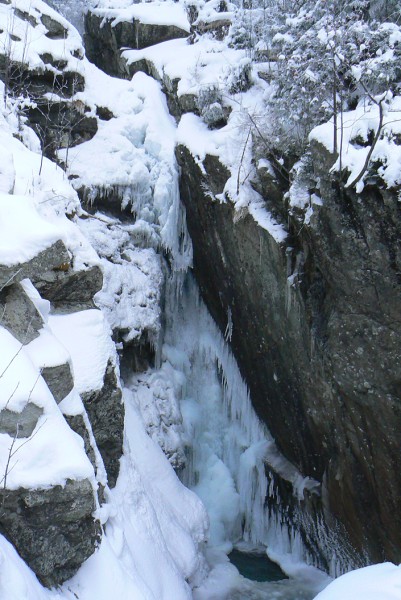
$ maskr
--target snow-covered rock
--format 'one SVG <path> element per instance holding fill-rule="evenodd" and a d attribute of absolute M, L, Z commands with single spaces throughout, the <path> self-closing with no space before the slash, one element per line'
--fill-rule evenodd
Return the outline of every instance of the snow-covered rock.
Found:
<path fill-rule="evenodd" d="M 315 600 L 398 600 L 401 596 L 401 565 L 397 566 L 391 563 L 383 563 L 374 565 L 361 569 L 350 572 L 340 577 L 328 585 L 326 589 L 316 596 Z"/>

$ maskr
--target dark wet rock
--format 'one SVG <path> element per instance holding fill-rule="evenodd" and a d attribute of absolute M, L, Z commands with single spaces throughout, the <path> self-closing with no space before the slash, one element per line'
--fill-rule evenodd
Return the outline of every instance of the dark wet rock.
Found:
<path fill-rule="evenodd" d="M 87 110 L 84 104 L 79 101 L 68 101 L 50 102 L 44 99 L 44 102 L 38 102 L 38 106 L 30 108 L 27 112 L 28 122 L 37 134 L 41 142 L 44 154 L 51 159 L 57 159 L 56 151 L 61 148 L 73 147 L 93 138 L 98 128 L 97 118 L 86 114 Z M 78 80 L 76 81 L 73 74 L 71 80 L 62 77 L 60 83 L 63 94 L 72 95 L 78 90 L 74 86 L 82 87 Z M 41 86 L 42 80 L 39 80 Z"/>
<path fill-rule="evenodd" d="M 40 57 L 44 64 L 49 64 L 55 68 L 59 70 L 64 70 L 68 63 L 66 62 L 68 61 L 55 59 L 50 53 L 45 53 L 40 55 Z"/>
<path fill-rule="evenodd" d="M 137 20 L 120 22 L 113 26 L 114 18 L 105 16 L 101 14 L 88 11 L 85 16 L 85 39 L 86 53 L 89 59 L 108 74 L 125 78 L 129 78 L 129 73 L 126 67 L 126 61 L 119 56 L 122 48 L 142 49 L 168 40 L 187 37 L 190 33 L 174 25 L 163 25 L 147 23 L 142 23 Z"/>
<path fill-rule="evenodd" d="M 109 361 L 104 377 L 103 386 L 100 390 L 96 390 L 92 392 L 84 392 L 81 396 L 90 420 L 97 446 L 103 459 L 108 477 L 109 486 L 114 488 L 119 472 L 119 460 L 122 455 L 123 439 L 124 417 L 124 409 L 121 392 L 113 365 Z"/>
<path fill-rule="evenodd" d="M 99 210 L 103 210 L 107 213 L 119 218 L 129 219 L 132 220 L 133 216 L 132 205 L 124 202 L 126 195 L 125 193 L 127 188 L 123 186 L 111 186 L 107 188 L 92 186 L 88 187 L 82 185 L 77 191 L 82 205 L 84 206 L 87 211 L 91 213 Z"/>
<path fill-rule="evenodd" d="M 106 107 L 101 106 L 97 106 L 96 109 L 96 115 L 102 120 L 107 121 L 111 120 L 114 116 L 114 115 L 110 109 Z"/>
<path fill-rule="evenodd" d="M 183 94 L 177 98 L 182 112 L 183 113 L 191 112 L 195 114 L 198 114 L 197 98 L 195 94 L 187 93 L 189 94 Z"/>
<path fill-rule="evenodd" d="M 57 312 L 73 312 L 90 308 L 94 308 L 93 298 L 96 293 L 102 289 L 103 281 L 103 274 L 99 266 L 94 266 L 85 270 L 64 272 L 62 271 L 51 271 L 42 275 L 40 279 L 35 281 L 35 284 L 42 297 L 50 301 Z"/>
<path fill-rule="evenodd" d="M 19 9 L 15 7 L 14 12 L 15 16 L 24 21 L 28 22 L 32 27 L 36 27 L 38 24 L 37 18 L 33 15 L 32 15 L 28 12 Z"/>
<path fill-rule="evenodd" d="M 65 419 L 72 430 L 82 437 L 84 444 L 85 452 L 89 459 L 94 469 L 95 473 L 97 468 L 96 461 L 95 453 L 91 443 L 89 431 L 88 430 L 84 418 L 82 414 L 72 415 L 64 414 Z"/>
<path fill-rule="evenodd" d="M 74 382 L 69 363 L 65 363 L 60 365 L 49 367 L 45 367 L 41 369 L 41 373 L 53 396 L 56 402 L 59 403 L 71 392 L 74 386 Z"/>
<path fill-rule="evenodd" d="M 43 584 L 48 587 L 57 586 L 74 575 L 80 566 L 95 550 L 100 540 L 100 524 L 91 516 L 95 508 L 94 495 L 91 483 L 87 480 L 79 481 L 67 480 L 65 486 L 56 486 L 48 489 L 28 490 L 24 489 L 10 490 L 0 490 L 0 530 L 15 547 L 20 555 L 35 573 Z"/>
<path fill-rule="evenodd" d="M 39 336 L 39 330 L 43 327 L 44 323 L 41 315 L 34 304 L 25 291 L 20 283 L 15 283 L 4 288 L 0 293 L 0 325 L 5 328 L 22 344 L 27 344 Z"/>
<path fill-rule="evenodd" d="M 13 438 L 26 438 L 30 437 L 34 430 L 40 417 L 43 413 L 43 409 L 29 401 L 21 412 L 15 412 L 6 408 L 0 411 L 0 433 L 5 433 L 9 435 Z"/>
<path fill-rule="evenodd" d="M 68 32 L 66 28 L 58 21 L 48 15 L 44 14 L 41 17 L 41 21 L 48 31 L 45 35 L 49 38 L 55 40 L 60 39 L 64 39 L 68 36 Z"/>
<path fill-rule="evenodd" d="M 80 101 L 74 101 L 70 100 L 75 94 L 84 91 L 85 83 L 84 77 L 79 73 L 68 69 L 68 61 L 54 58 L 51 51 L 43 53 L 41 57 L 43 62 L 34 68 L 29 68 L 25 62 L 16 61 L 0 51 L 0 77 L 6 84 L 8 92 L 13 96 L 28 96 L 32 101 L 31 107 L 24 113 L 40 140 L 44 154 L 50 158 L 56 160 L 56 149 L 72 146 L 92 138 L 97 130 L 97 119 L 93 116 L 85 114 L 90 110 Z M 64 38 L 68 32 L 61 24 L 46 15 L 41 15 L 41 21 L 46 22 L 49 29 L 49 36 L 53 39 Z M 61 100 L 53 101 L 48 99 L 49 94 L 58 96 Z M 74 54 L 79 54 L 79 48 Z"/>
<path fill-rule="evenodd" d="M 155 73 L 155 68 L 152 62 L 144 58 L 142 58 L 137 60 L 133 61 L 126 65 L 126 69 L 130 76 L 134 76 L 137 72 L 143 72 L 148 75 L 152 76 L 156 75 L 155 79 L 160 80 L 160 79 L 157 73 Z"/>
<path fill-rule="evenodd" d="M 134 373 L 139 373 L 147 371 L 150 368 L 154 368 L 155 364 L 155 345 L 148 338 L 148 332 L 144 331 L 140 337 L 133 340 L 128 343 L 124 340 L 124 331 L 118 330 L 114 332 L 113 339 L 122 349 L 120 352 L 120 367 L 122 378 L 126 377 L 127 379 Z"/>
<path fill-rule="evenodd" d="M 53 93 L 58 95 L 63 98 L 69 98 L 76 93 L 83 91 L 84 87 L 84 78 L 80 73 L 64 70 L 64 63 L 55 61 L 50 53 L 43 54 L 43 64 L 34 69 L 28 69 L 25 63 L 12 60 L 7 55 L 0 52 L 0 79 L 6 82 L 9 89 L 13 95 L 17 95 L 21 93 L 28 95 L 36 102 L 45 103 L 43 96 L 47 93 Z M 59 70 L 55 72 L 46 68 L 46 63 L 54 66 L 58 65 Z"/>
<path fill-rule="evenodd" d="M 236 215 L 231 203 L 214 202 L 209 191 L 221 192 L 227 175 L 216 157 L 204 165 L 208 175 L 204 176 L 186 147 L 178 147 L 177 155 L 181 168 L 181 196 L 185 205 L 189 230 L 194 246 L 194 269 L 204 298 L 221 331 L 225 331 L 229 314 L 233 325 L 231 345 L 247 384 L 257 413 L 268 425 L 281 452 L 303 474 L 319 481 L 322 486 L 321 498 L 308 505 L 298 522 L 318 563 L 327 568 L 334 552 L 345 569 L 349 560 L 356 566 L 386 560 L 401 561 L 401 518 L 397 516 L 401 489 L 398 454 L 401 419 L 401 318 L 400 270 L 401 209 L 395 194 L 370 186 L 359 196 L 348 190 L 340 190 L 327 174 L 334 160 L 320 147 L 313 150 L 315 177 L 319 182 L 323 206 L 317 207 L 309 224 L 303 224 L 287 213 L 288 238 L 280 244 L 248 214 Z M 276 203 L 278 217 L 286 204 L 277 189 L 276 196 L 265 197 L 267 205 Z M 283 489 L 283 505 L 291 506 L 291 493 Z"/>
<path fill-rule="evenodd" d="M 0 288 L 5 287 L 15 282 L 20 281 L 25 278 L 29 278 L 34 280 L 36 275 L 58 268 L 62 268 L 66 265 L 69 266 L 70 261 L 70 257 L 64 243 L 60 239 L 28 261 L 11 266 L 0 265 Z"/>

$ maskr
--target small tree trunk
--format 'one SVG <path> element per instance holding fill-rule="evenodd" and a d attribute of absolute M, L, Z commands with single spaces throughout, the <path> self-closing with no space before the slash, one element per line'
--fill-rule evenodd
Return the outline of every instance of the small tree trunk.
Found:
<path fill-rule="evenodd" d="M 379 110 L 379 124 L 374 139 L 367 155 L 362 169 L 357 177 L 349 184 L 345 187 L 352 187 L 356 186 L 363 177 L 367 170 L 375 147 L 380 137 L 381 132 L 383 127 L 384 114 L 383 107 L 383 102 L 384 98 L 377 103 Z"/>

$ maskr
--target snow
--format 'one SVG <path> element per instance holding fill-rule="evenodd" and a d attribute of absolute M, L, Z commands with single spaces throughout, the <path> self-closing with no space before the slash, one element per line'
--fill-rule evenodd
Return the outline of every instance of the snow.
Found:
<path fill-rule="evenodd" d="M 168 363 L 164 363 L 159 370 L 150 370 L 145 373 L 132 376 L 127 384 L 135 394 L 138 405 L 147 433 L 162 449 L 175 469 L 180 470 L 185 463 L 185 456 L 182 436 L 183 430 L 181 413 L 177 396 L 183 382 L 181 373 L 177 371 Z"/>
<path fill-rule="evenodd" d="M 243 70 L 247 68 L 248 62 L 245 52 L 227 48 L 223 42 L 205 38 L 192 45 L 181 39 L 168 41 L 142 50 L 125 50 L 122 54 L 129 64 L 145 59 L 152 64 L 159 80 L 171 87 L 173 80 L 178 80 L 177 93 L 179 97 L 185 94 L 199 94 L 215 88 L 232 111 L 226 126 L 219 129 L 210 130 L 201 118 L 192 113 L 184 114 L 180 120 L 175 137 L 176 143 L 186 145 L 202 170 L 202 162 L 207 154 L 218 156 L 220 160 L 230 171 L 231 175 L 223 192 L 217 199 L 221 201 L 233 201 L 240 219 L 244 210 L 250 214 L 262 228 L 266 229 L 279 244 L 287 237 L 283 227 L 277 223 L 266 209 L 263 199 L 252 187 L 250 175 L 254 170 L 252 163 L 252 144 L 249 134 L 251 120 L 262 111 L 264 90 L 261 81 L 259 88 L 256 84 L 249 92 L 241 94 L 241 102 L 237 101 L 230 91 L 231 87 L 236 85 Z M 138 74 L 133 77 L 133 82 L 138 78 Z"/>
<path fill-rule="evenodd" d="M 155 345 L 160 329 L 160 291 L 163 279 L 160 257 L 152 247 L 142 248 L 137 246 L 148 245 L 158 247 L 161 239 L 152 226 L 139 219 L 135 224 L 122 223 L 117 219 L 103 216 L 98 213 L 78 221 L 79 228 L 86 238 L 98 252 L 103 273 L 103 288 L 95 297 L 96 305 L 104 312 L 112 331 L 122 331 L 125 343 L 141 337 L 143 331 Z"/>
<path fill-rule="evenodd" d="M 42 318 L 44 323 L 47 323 L 50 310 L 51 306 L 49 301 L 45 299 L 41 298 L 39 293 L 29 279 L 25 279 L 20 282 L 20 284 L 24 291 L 35 306 L 37 310 L 40 314 Z"/>
<path fill-rule="evenodd" d="M 102 312 L 96 309 L 92 309 L 64 315 L 53 315 L 49 317 L 49 326 L 59 340 L 67 349 L 71 357 L 74 371 L 74 379 L 77 390 L 81 393 L 102 389 L 104 376 L 108 362 L 115 363 L 115 347 L 110 337 L 110 330 Z"/>
<path fill-rule="evenodd" d="M 322 592 L 316 596 L 315 600 L 399 600 L 401 597 L 401 565 L 397 566 L 388 562 L 387 563 L 377 564 L 350 572 L 340 577 L 334 581 Z"/>
<path fill-rule="evenodd" d="M 100 548 L 81 568 L 77 575 L 63 586 L 63 597 L 70 598 L 68 591 L 78 594 L 81 600 L 92 600 L 95 594 L 97 600 L 109 600 L 112 596 L 124 600 L 172 600 L 189 600 L 192 596 L 186 580 L 202 578 L 205 567 L 198 546 L 202 541 L 206 524 L 206 516 L 203 508 L 196 496 L 182 486 L 161 450 L 146 434 L 134 396 L 130 390 L 124 389 L 126 412 L 125 437 L 125 449 L 121 464 L 120 474 L 116 487 L 108 495 L 110 515 Z"/>
<path fill-rule="evenodd" d="M 175 26 L 189 33 L 190 28 L 185 8 L 183 4 L 169 0 L 157 1 L 151 3 L 133 4 L 126 0 L 119 1 L 111 0 L 100 0 L 92 11 L 96 15 L 101 16 L 106 19 L 112 19 L 112 26 L 116 26 L 119 22 L 137 20 L 145 24 L 165 26 Z"/>
<path fill-rule="evenodd" d="M 346 187 L 350 185 L 363 170 L 366 159 L 371 147 L 369 140 L 369 135 L 375 135 L 379 126 L 379 105 L 369 102 L 363 102 L 353 111 L 345 112 L 342 117 L 343 125 L 338 125 L 337 142 L 342 155 L 336 159 L 332 167 L 332 171 L 337 171 L 341 168 L 347 171 Z M 383 123 L 379 138 L 370 158 L 370 165 L 375 165 L 374 170 L 389 188 L 397 187 L 401 182 L 401 147 L 397 139 L 401 134 L 401 97 L 388 95 L 387 98 L 378 96 L 377 101 L 383 101 Z M 310 140 L 321 143 L 333 154 L 333 122 L 331 121 L 313 129 L 310 135 Z M 357 186 L 357 193 L 361 192 L 370 173 L 369 168 Z"/>
<path fill-rule="evenodd" d="M 160 258 L 153 249 L 137 250 L 126 250 L 124 255 L 130 258 L 120 265 L 112 264 L 105 260 L 102 263 L 104 275 L 104 285 L 102 291 L 96 295 L 96 303 L 105 313 L 112 328 L 125 331 L 123 338 L 126 343 L 140 337 L 143 331 L 156 342 L 157 336 L 160 329 L 160 291 L 163 278 L 160 262 Z"/>
<path fill-rule="evenodd" d="M 138 226 L 141 221 L 144 232 L 147 223 L 153 225 L 154 235 L 148 227 L 147 234 L 159 236 L 158 243 L 170 251 L 177 268 L 187 268 L 192 259 L 191 246 L 187 240 L 180 249 L 175 234 L 181 218 L 177 177 L 177 168 L 174 155 L 175 127 L 174 119 L 169 114 L 165 98 L 160 89 L 160 84 L 142 73 L 137 73 L 131 82 L 125 82 L 122 88 L 118 82 L 117 89 L 120 93 L 120 101 L 113 103 L 116 118 L 99 123 L 99 130 L 93 139 L 69 150 L 68 155 L 68 172 L 73 178 L 73 184 L 78 189 L 84 186 L 87 191 L 87 200 L 91 202 L 110 196 L 117 198 L 123 208 L 129 208 L 136 216 Z M 93 83 L 98 71 L 94 68 L 90 90 L 91 103 L 102 105 L 104 100 L 101 88 Z M 60 158 L 67 159 L 66 151 L 59 151 Z M 91 72 L 91 66 L 87 63 L 87 73 Z"/>
<path fill-rule="evenodd" d="M 198 93 L 200 89 L 211 87 L 221 88 L 222 91 L 228 90 L 231 80 L 239 67 L 244 66 L 248 63 L 245 52 L 228 48 L 225 43 L 205 38 L 194 44 L 188 44 L 187 39 L 178 39 L 166 41 L 144 49 L 137 50 L 127 49 L 122 52 L 122 57 L 126 59 L 128 65 L 144 59 L 153 64 L 160 79 L 167 77 L 171 82 L 175 79 L 179 79 L 177 92 L 179 96 L 190 93 Z"/>
<path fill-rule="evenodd" d="M 77 194 L 70 184 L 64 172 L 53 162 L 41 155 L 37 139 L 32 130 L 19 122 L 16 113 L 17 107 L 7 103 L 0 112 L 0 138 L 4 160 L 1 172 L 9 183 L 13 181 L 12 194 L 0 193 L 0 263 L 10 266 L 29 260 L 58 240 L 62 240 L 73 256 L 73 268 L 77 270 L 85 269 L 99 263 L 99 258 L 79 229 L 66 215 L 80 215 L 82 211 Z M 21 135 L 29 147 L 14 136 Z M 4 84 L 0 81 L 0 92 L 3 93 Z"/>
<path fill-rule="evenodd" d="M 33 2 L 29 0 L 13 0 L 12 4 L 0 4 L 0 21 L 5 25 L 0 34 L 0 46 L 5 49 L 11 60 L 21 63 L 33 69 L 46 70 L 58 73 L 57 69 L 49 64 L 45 65 L 41 57 L 45 54 L 49 54 L 57 61 L 63 61 L 67 63 L 66 70 L 72 72 L 80 72 L 80 58 L 84 53 L 81 39 L 77 31 L 59 14 L 45 3 L 40 0 Z M 42 15 L 48 16 L 62 25 L 67 33 L 59 39 L 51 39 L 46 36 L 47 29 L 41 20 Z M 15 9 L 27 14 L 34 21 L 33 25 L 16 13 Z"/>
<path fill-rule="evenodd" d="M 49 327 L 46 327 L 40 330 L 40 335 L 27 345 L 26 345 L 25 350 L 29 355 L 33 363 L 39 369 L 46 367 L 52 367 L 64 364 L 70 362 L 70 356 L 66 349 L 53 334 Z"/>
<path fill-rule="evenodd" d="M 205 566 L 199 546 L 202 542 L 206 525 L 206 514 L 198 498 L 180 483 L 160 448 L 146 435 L 135 398 L 130 390 L 125 390 L 126 411 L 125 440 L 125 451 L 121 463 L 120 475 L 115 489 L 108 493 L 108 505 L 109 517 L 100 547 L 82 566 L 77 574 L 57 590 L 46 590 L 41 586 L 32 572 L 23 562 L 9 543 L 0 536 L 0 590 L 5 592 L 0 596 L 6 600 L 72 600 L 78 596 L 82 600 L 108 600 L 115 597 L 124 600 L 190 600 L 192 594 L 185 579 L 195 582 L 204 576 Z"/>
<path fill-rule="evenodd" d="M 0 263 L 7 266 L 12 266 L 28 261 L 52 245 L 63 236 L 62 230 L 43 219 L 37 212 L 31 199 L 23 196 L 0 194 L 0 226 L 1 230 L 0 243 Z"/>
<path fill-rule="evenodd" d="M 21 412 L 28 402 L 42 408 L 43 412 L 30 438 L 20 438 L 15 440 L 7 434 L 0 434 L 0 473 L 7 474 L 6 483 L 8 489 L 27 488 L 46 488 L 53 485 L 64 485 L 67 479 L 93 479 L 93 469 L 84 451 L 82 438 L 70 429 L 64 419 L 38 368 L 32 362 L 28 351 L 5 329 L 0 328 L 0 371 L 1 407 L 17 413 Z M 10 451 L 12 455 L 8 470 L 6 466 Z"/>
<path fill-rule="evenodd" d="M 61 595 L 52 593 L 42 587 L 33 573 L 20 557 L 12 545 L 2 536 L 0 536 L 0 596 L 6 600 L 57 600 L 61 599 Z"/>

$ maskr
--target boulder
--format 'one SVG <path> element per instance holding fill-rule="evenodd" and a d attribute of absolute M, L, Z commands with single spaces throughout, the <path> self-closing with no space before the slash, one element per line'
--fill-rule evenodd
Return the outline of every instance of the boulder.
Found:
<path fill-rule="evenodd" d="M 174 25 L 163 25 L 152 23 L 144 23 L 135 19 L 115 23 L 115 18 L 102 14 L 100 10 L 89 11 L 85 15 L 85 43 L 87 57 L 106 73 L 124 78 L 131 77 L 126 67 L 126 62 L 120 55 L 122 48 L 142 49 L 166 41 L 178 38 L 186 38 L 189 32 Z"/>
<path fill-rule="evenodd" d="M 193 34 L 203 35 L 207 33 L 216 39 L 221 41 L 226 37 L 229 31 L 232 22 L 231 18 L 225 18 L 217 14 L 215 18 L 211 20 L 207 21 L 202 21 L 202 20 L 195 22 L 191 29 L 192 29 Z"/>
<path fill-rule="evenodd" d="M 51 159 L 55 159 L 57 150 L 61 148 L 69 148 L 89 140 L 96 134 L 98 128 L 96 117 L 86 114 L 87 109 L 84 104 L 79 101 L 62 100 L 54 101 L 46 100 L 38 105 L 30 107 L 27 113 L 28 123 L 38 135 L 45 155 Z M 63 97 L 71 96 L 83 89 L 83 84 L 80 76 L 75 77 L 73 73 L 63 73 L 58 84 L 56 79 L 57 89 L 48 90 L 43 86 L 43 77 L 37 81 L 41 89 L 36 91 L 41 95 L 49 91 L 57 93 Z"/>
<path fill-rule="evenodd" d="M 72 415 L 65 414 L 64 417 L 71 429 L 79 435 L 81 436 L 84 442 L 85 452 L 89 459 L 94 469 L 95 473 L 97 469 L 95 453 L 90 440 L 90 435 L 85 422 L 84 418 L 82 414 Z"/>
<path fill-rule="evenodd" d="M 0 325 L 7 329 L 20 343 L 27 344 L 40 335 L 39 330 L 43 327 L 44 323 L 41 315 L 32 301 L 28 296 L 20 283 L 14 283 L 9 286 L 4 288 L 0 293 Z"/>
<path fill-rule="evenodd" d="M 69 363 L 65 363 L 63 364 L 49 367 L 49 366 L 42 368 L 41 371 L 42 376 L 46 382 L 55 400 L 58 404 L 71 392 L 74 386 L 74 381 Z"/>
<path fill-rule="evenodd" d="M 0 433 L 7 434 L 13 438 L 27 438 L 31 436 L 35 428 L 39 418 L 43 413 L 43 409 L 31 402 L 28 402 L 21 412 L 15 412 L 6 408 L 0 411 Z"/>
<path fill-rule="evenodd" d="M 34 280 L 39 273 L 43 273 L 55 269 L 68 267 L 70 262 L 70 257 L 64 243 L 60 239 L 28 261 L 11 266 L 0 265 L 0 289 L 26 278 Z"/>
<path fill-rule="evenodd" d="M 59 485 L 46 489 L 29 490 L 21 488 L 16 490 L 0 489 L 0 530 L 15 547 L 20 555 L 35 573 L 41 582 L 48 587 L 58 586 L 75 574 L 80 566 L 95 550 L 100 540 L 100 524 L 91 516 L 95 508 L 94 494 L 91 482 L 87 480 L 78 481 L 68 480 L 64 486 Z"/>
<path fill-rule="evenodd" d="M 42 14 L 41 19 L 42 24 L 45 26 L 48 31 L 45 35 L 50 39 L 54 39 L 56 40 L 61 39 L 65 39 L 68 35 L 68 31 L 60 22 L 45 14 Z"/>
<path fill-rule="evenodd" d="M 57 312 L 73 312 L 79 310 L 84 310 L 90 308 L 94 308 L 93 299 L 94 295 L 102 289 L 103 281 L 103 275 L 99 266 L 94 266 L 85 270 L 65 272 L 61 271 L 50 271 L 44 274 L 39 278 L 35 280 L 35 284 L 42 297 L 50 301 Z"/>

